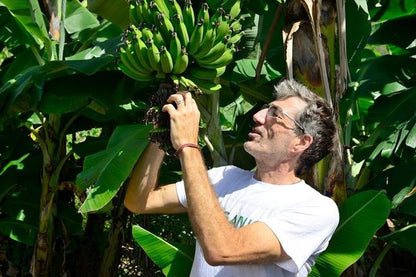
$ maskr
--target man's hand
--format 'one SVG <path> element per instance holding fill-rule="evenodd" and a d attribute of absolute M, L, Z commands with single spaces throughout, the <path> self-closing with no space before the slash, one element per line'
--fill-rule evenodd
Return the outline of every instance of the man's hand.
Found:
<path fill-rule="evenodd" d="M 182 144 L 189 143 L 197 144 L 198 140 L 198 136 L 200 115 L 197 105 L 195 101 L 189 92 L 182 92 L 184 91 L 171 95 L 167 100 L 168 104 L 163 106 L 162 110 L 169 113 L 170 117 L 171 133 L 171 138 L 172 144 L 175 149 L 178 149 Z M 176 109 L 173 104 L 176 103 Z"/>

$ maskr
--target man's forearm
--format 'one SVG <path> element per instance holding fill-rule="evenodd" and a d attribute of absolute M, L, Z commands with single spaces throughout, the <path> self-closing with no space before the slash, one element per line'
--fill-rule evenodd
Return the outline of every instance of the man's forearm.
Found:
<path fill-rule="evenodd" d="M 209 181 L 205 165 L 199 152 L 195 149 L 189 148 L 185 148 L 181 154 L 181 162 L 188 206 L 188 215 L 194 231 L 204 251 L 205 259 L 209 262 L 214 262 L 217 254 L 222 252 L 221 248 L 227 245 L 228 241 L 236 230 L 233 225 L 229 223 L 223 211 L 218 202 L 217 197 Z"/>
<path fill-rule="evenodd" d="M 139 213 L 145 210 L 148 197 L 150 192 L 155 189 L 157 183 L 159 171 L 165 155 L 164 151 L 160 149 L 156 143 L 150 143 L 149 144 L 138 160 L 130 177 L 124 201 L 124 205 L 132 212 Z"/>

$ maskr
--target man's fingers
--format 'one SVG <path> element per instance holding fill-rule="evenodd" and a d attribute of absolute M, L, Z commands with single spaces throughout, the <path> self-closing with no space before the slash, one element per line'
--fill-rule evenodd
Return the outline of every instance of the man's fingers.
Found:
<path fill-rule="evenodd" d="M 167 104 L 163 106 L 162 109 L 163 112 L 168 112 L 171 116 L 175 111 L 176 113 L 176 111 L 175 107 L 171 104 Z"/>
<path fill-rule="evenodd" d="M 172 94 L 167 100 L 167 102 L 173 104 L 171 103 L 176 103 L 177 107 L 181 106 L 181 105 L 185 104 L 184 96 L 178 93 L 174 94 Z"/>

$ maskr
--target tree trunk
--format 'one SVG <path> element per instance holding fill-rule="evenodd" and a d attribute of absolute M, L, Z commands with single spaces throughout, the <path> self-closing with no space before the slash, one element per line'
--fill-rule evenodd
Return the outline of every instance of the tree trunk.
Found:
<path fill-rule="evenodd" d="M 339 76 L 340 80 L 336 81 L 335 66 L 335 57 L 347 58 L 343 54 L 335 55 L 335 37 L 343 41 L 341 32 L 337 36 L 335 27 L 337 19 L 337 9 L 340 0 L 291 0 L 288 4 L 286 20 L 283 35 L 285 48 L 288 78 L 296 79 L 324 98 L 332 105 L 338 121 L 338 103 L 341 96 L 340 90 L 345 88 L 346 77 Z M 345 162 L 343 158 L 342 136 L 340 123 L 338 122 L 339 132 L 335 144 L 335 151 L 330 157 L 320 161 L 306 177 L 307 181 L 313 186 L 318 188 L 323 194 L 330 194 L 337 203 L 343 202 L 346 198 Z M 348 61 L 340 60 L 341 68 Z M 340 88 L 335 87 L 336 83 Z M 341 20 L 345 19 L 341 15 Z M 342 74 L 347 74 L 344 70 Z"/>
<path fill-rule="evenodd" d="M 124 195 L 125 189 L 122 189 L 118 194 L 118 196 L 113 200 L 114 204 L 114 207 L 112 211 L 112 222 L 110 231 L 108 237 L 108 244 L 104 252 L 103 258 L 101 261 L 100 272 L 98 276 L 104 277 L 108 277 L 117 276 L 117 272 L 121 254 L 121 247 L 123 240 L 123 232 L 127 222 L 128 217 L 128 213 L 123 204 Z"/>
<path fill-rule="evenodd" d="M 46 276 L 53 271 L 51 270 L 53 255 L 53 247 L 55 230 L 54 229 L 54 224 L 56 212 L 55 199 L 55 192 L 53 189 L 58 186 L 59 169 L 57 169 L 57 165 L 60 160 L 60 148 L 58 142 L 58 133 L 60 126 L 60 116 L 56 115 L 50 115 L 47 121 L 44 122 L 42 133 L 37 135 L 38 141 L 42 150 L 43 158 L 43 163 L 41 181 L 42 187 L 40 205 L 40 215 L 39 230 L 31 264 L 31 272 L 33 276 Z M 42 122 L 44 120 L 43 116 L 39 115 Z"/>

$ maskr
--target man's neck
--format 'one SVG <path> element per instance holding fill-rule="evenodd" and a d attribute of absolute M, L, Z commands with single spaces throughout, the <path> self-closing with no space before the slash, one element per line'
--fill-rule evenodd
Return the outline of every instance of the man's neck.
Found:
<path fill-rule="evenodd" d="M 273 184 L 280 185 L 284 185 L 293 184 L 299 182 L 301 179 L 295 175 L 294 168 L 287 164 L 280 164 L 274 167 L 258 165 L 254 176 L 257 180 L 268 183 Z"/>

